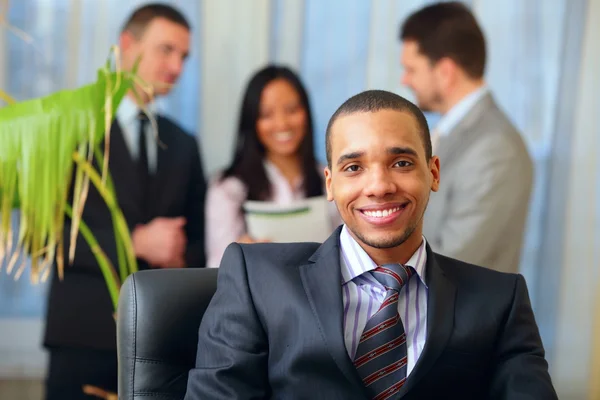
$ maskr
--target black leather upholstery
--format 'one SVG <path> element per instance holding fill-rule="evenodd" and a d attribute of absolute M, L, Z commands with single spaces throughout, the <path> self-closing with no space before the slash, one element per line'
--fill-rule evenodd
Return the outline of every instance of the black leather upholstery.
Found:
<path fill-rule="evenodd" d="M 121 290 L 118 308 L 117 333 L 117 341 L 119 368 L 119 399 L 126 400 L 138 399 L 151 400 L 182 399 L 185 395 L 188 373 L 195 365 L 199 323 L 216 289 L 217 269 L 190 269 L 148 270 L 135 273 L 126 280 Z"/>

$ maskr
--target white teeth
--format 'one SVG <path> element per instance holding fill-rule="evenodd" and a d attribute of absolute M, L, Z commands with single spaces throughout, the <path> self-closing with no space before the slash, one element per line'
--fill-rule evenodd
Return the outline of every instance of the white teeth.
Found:
<path fill-rule="evenodd" d="M 395 208 L 383 210 L 371 211 L 364 211 L 364 214 L 370 217 L 380 218 L 387 217 L 393 213 L 399 211 L 401 207 L 395 207 Z"/>
<path fill-rule="evenodd" d="M 278 132 L 274 134 L 275 139 L 281 141 L 286 141 L 292 139 L 293 135 L 293 133 L 289 131 L 284 131 L 286 132 Z"/>

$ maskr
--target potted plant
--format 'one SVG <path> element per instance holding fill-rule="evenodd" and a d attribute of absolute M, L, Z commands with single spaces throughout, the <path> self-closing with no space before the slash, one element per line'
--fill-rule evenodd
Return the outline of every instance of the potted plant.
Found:
<path fill-rule="evenodd" d="M 145 87 L 133 71 L 119 70 L 118 49 L 113 47 L 112 52 L 117 56 L 114 68 L 110 57 L 105 66 L 99 69 L 96 82 L 73 90 L 63 90 L 44 97 L 16 103 L 5 93 L 0 93 L 0 97 L 11 104 L 0 110 L 0 260 L 9 256 L 7 271 L 18 278 L 25 270 L 25 262 L 17 266 L 18 252 L 10 253 L 14 234 L 11 230 L 11 211 L 17 207 L 20 218 L 17 247 L 24 250 L 31 258 L 31 277 L 34 282 L 47 279 L 53 265 L 62 279 L 65 261 L 62 239 L 65 215 L 72 219 L 68 260 L 73 261 L 77 234 L 81 234 L 92 250 L 105 279 L 113 304 L 116 310 L 121 282 L 130 274 L 138 270 L 129 229 L 118 205 L 108 169 L 110 127 L 118 105 L 135 81 Z M 99 191 L 111 212 L 118 254 L 118 267 L 113 265 L 99 245 L 81 217 L 90 183 Z M 67 200 L 71 190 L 73 201 L 71 205 Z"/>

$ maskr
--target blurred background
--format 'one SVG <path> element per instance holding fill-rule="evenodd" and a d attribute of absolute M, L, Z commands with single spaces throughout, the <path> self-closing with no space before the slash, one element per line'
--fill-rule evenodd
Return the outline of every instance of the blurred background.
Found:
<path fill-rule="evenodd" d="M 484 30 L 489 51 L 486 79 L 499 104 L 523 134 L 535 162 L 535 186 L 521 268 L 526 279 L 559 396 L 565 399 L 600 399 L 598 384 L 593 378 L 600 376 L 600 306 L 597 295 L 600 275 L 600 131 L 596 118 L 600 112 L 600 45 L 600 0 L 474 0 L 468 1 Z M 432 1 L 418 0 L 166 0 L 182 10 L 193 26 L 193 50 L 177 88 L 159 106 L 199 138 L 205 171 L 209 176 L 230 162 L 241 94 L 249 75 L 270 61 L 285 64 L 298 71 L 307 85 L 316 123 L 316 153 L 319 161 L 325 161 L 324 136 L 327 119 L 345 99 L 367 88 L 387 89 L 412 99 L 412 94 L 401 86 L 399 24 L 410 12 Z M 142 0 L 16 0 L 3 10 L 7 23 L 31 35 L 31 44 L 0 25 L 0 87 L 20 101 L 94 81 L 126 17 Z M 0 273 L 0 380 L 43 379 L 45 372 L 45 355 L 40 345 L 47 286 L 30 284 L 26 276 L 16 281 L 2 269 Z M 427 115 L 432 124 L 438 116 Z"/>

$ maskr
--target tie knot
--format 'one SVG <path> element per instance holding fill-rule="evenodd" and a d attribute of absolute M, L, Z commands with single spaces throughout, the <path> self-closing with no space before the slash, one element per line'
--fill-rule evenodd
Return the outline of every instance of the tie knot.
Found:
<path fill-rule="evenodd" d="M 399 264 L 385 264 L 372 271 L 372 274 L 386 289 L 400 291 L 402 288 L 409 280 L 415 271 L 412 267 Z"/>
<path fill-rule="evenodd" d="M 140 110 L 137 116 L 137 119 L 142 123 L 140 124 L 144 124 L 149 121 L 149 119 L 147 115 L 142 111 Z"/>

